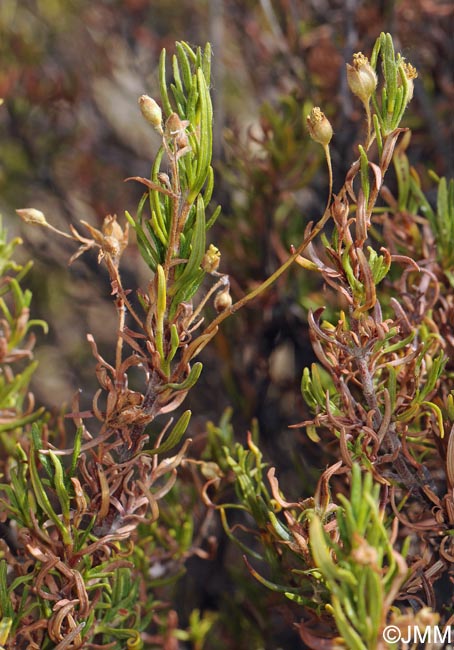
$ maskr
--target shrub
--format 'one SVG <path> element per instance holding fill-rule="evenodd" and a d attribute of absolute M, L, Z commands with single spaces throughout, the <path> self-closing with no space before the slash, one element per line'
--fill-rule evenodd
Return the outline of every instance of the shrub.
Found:
<path fill-rule="evenodd" d="M 451 576 L 454 401 L 452 382 L 453 259 L 450 243 L 454 226 L 454 182 L 437 178 L 437 207 L 431 207 L 405 154 L 410 132 L 400 125 L 412 95 L 416 70 L 395 51 L 390 34 L 380 35 L 369 60 L 359 52 L 347 68 L 349 87 L 365 109 L 366 133 L 342 187 L 334 195 L 330 145 L 334 130 L 321 109 L 314 106 L 307 117 L 309 135 L 321 146 L 328 168 L 329 190 L 325 209 L 317 223 L 309 222 L 302 241 L 269 278 L 234 303 L 231 298 L 229 277 L 221 272 L 221 253 L 206 238 L 221 209 L 210 207 L 213 190 L 210 46 L 195 50 L 181 41 L 172 60 L 173 83 L 167 83 L 165 50 L 160 61 L 161 103 L 145 95 L 138 100 L 144 117 L 163 140 L 149 178 L 131 177 L 146 188 L 137 210 L 120 225 L 115 215 L 107 215 L 100 230 L 81 220 L 84 231 L 61 232 L 36 208 L 17 210 L 24 222 L 54 231 L 79 245 L 71 260 L 93 248 L 107 270 L 117 318 L 117 339 L 110 360 L 102 356 L 92 335 L 87 336 L 96 364 L 97 389 L 89 411 L 81 411 L 77 395 L 64 424 L 36 406 L 27 386 L 34 369 L 32 327 L 45 324 L 28 319 L 31 295 L 20 284 L 30 265 L 21 267 L 10 260 L 17 241 L 0 241 L 2 308 L 1 440 L 3 448 L 1 493 L 3 537 L 0 583 L 1 641 L 6 648 L 177 648 L 179 640 L 197 650 L 207 646 L 222 617 L 193 610 L 187 630 L 182 630 L 164 587 L 179 579 L 189 556 L 211 557 L 216 544 L 204 530 L 203 519 L 217 509 L 226 535 L 242 548 L 251 575 L 287 602 L 290 617 L 307 647 L 374 649 L 398 646 L 382 636 L 389 622 L 401 629 L 451 621 L 452 603 L 432 585 Z M 293 264 L 319 276 L 325 286 L 327 307 L 308 311 L 308 326 L 317 363 L 303 370 L 301 392 L 313 416 L 300 424 L 314 445 L 328 445 L 332 463 L 321 475 L 314 496 L 292 502 L 283 497 L 274 467 L 266 472 L 256 428 L 248 437 L 247 448 L 235 441 L 226 416 L 219 426 L 208 425 L 205 448 L 199 459 L 189 457 L 190 410 L 173 417 L 200 376 L 202 365 L 196 358 L 216 334 L 223 321 L 266 290 Z M 125 287 L 119 266 L 133 229 L 149 275 L 143 287 Z M 390 165 L 396 169 L 397 195 L 383 184 Z M 195 488 L 185 485 L 183 468 L 193 474 Z M 231 510 L 245 515 L 232 526 L 229 521 Z"/>

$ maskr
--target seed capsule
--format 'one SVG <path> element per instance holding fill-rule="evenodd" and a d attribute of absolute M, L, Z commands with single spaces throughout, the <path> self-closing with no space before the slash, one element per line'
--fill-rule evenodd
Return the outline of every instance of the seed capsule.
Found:
<path fill-rule="evenodd" d="M 221 291 L 217 294 L 214 300 L 214 307 L 218 313 L 222 312 L 231 307 L 233 301 L 231 296 L 229 292 L 229 286 Z"/>
<path fill-rule="evenodd" d="M 333 135 L 333 130 L 329 121 L 319 107 L 314 107 L 311 112 L 307 117 L 307 123 L 310 136 L 314 141 L 326 146 L 328 145 Z"/>
<path fill-rule="evenodd" d="M 181 120 L 177 113 L 172 113 L 169 117 L 166 122 L 165 129 L 165 133 L 168 138 L 174 141 L 176 146 L 179 151 L 188 145 L 188 136 L 185 129 L 189 126 L 189 121 L 185 120 Z"/>

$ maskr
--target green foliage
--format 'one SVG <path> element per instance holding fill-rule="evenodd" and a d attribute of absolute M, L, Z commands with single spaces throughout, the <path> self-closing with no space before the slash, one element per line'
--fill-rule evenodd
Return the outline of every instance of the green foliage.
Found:
<path fill-rule="evenodd" d="M 270 579 L 265 578 L 248 564 L 251 574 L 261 583 L 273 591 L 284 594 L 291 600 L 297 600 L 301 603 L 310 603 L 309 595 L 311 587 L 305 571 L 308 567 L 307 558 L 300 556 L 297 538 L 293 536 L 294 527 L 301 528 L 300 521 L 307 519 L 309 507 L 304 508 L 302 514 L 296 504 L 291 504 L 297 509 L 286 512 L 287 520 L 282 522 L 279 515 L 283 508 L 272 470 L 267 473 L 273 491 L 266 485 L 264 472 L 266 468 L 258 443 L 258 433 L 256 429 L 253 435 L 249 435 L 247 449 L 237 442 L 222 446 L 222 453 L 218 453 L 219 465 L 232 473 L 237 500 L 229 503 L 224 502 L 218 506 L 223 527 L 228 537 L 244 552 L 255 560 L 266 564 L 271 572 Z M 228 525 L 228 511 L 246 513 L 255 522 L 256 530 L 249 530 L 249 536 L 239 535 Z M 225 424 L 220 427 L 210 426 L 210 436 L 220 444 Z M 219 483 L 219 477 L 214 482 L 222 493 L 222 486 L 226 487 L 225 482 Z"/>
<path fill-rule="evenodd" d="M 408 133 L 397 148 L 393 159 L 398 185 L 397 205 L 393 205 L 398 212 L 407 212 L 411 214 L 421 213 L 427 219 L 430 226 L 432 236 L 436 243 L 436 253 L 438 261 L 452 287 L 454 259 L 451 243 L 454 236 L 454 179 L 440 178 L 435 174 L 428 172 L 437 184 L 437 195 L 433 207 L 422 190 L 421 180 L 415 168 L 411 167 L 407 156 L 405 152 L 410 143 L 410 133 Z M 417 237 L 418 231 L 412 233 Z M 421 247 L 420 239 L 417 246 Z"/>
<path fill-rule="evenodd" d="M 384 520 L 384 512 L 379 509 L 380 486 L 374 483 L 370 473 L 362 475 L 358 465 L 352 466 L 350 498 L 339 494 L 341 505 L 336 511 L 337 534 L 335 540 L 326 533 L 321 517 L 315 513 L 311 516 L 309 532 L 312 557 L 330 594 L 332 611 L 339 631 L 348 647 L 354 650 L 371 650 L 378 647 L 387 618 L 388 611 L 407 574 L 407 567 L 403 557 L 394 550 Z"/>
<path fill-rule="evenodd" d="M 23 266 L 18 264 L 12 259 L 15 249 L 21 241 L 18 237 L 8 242 L 7 233 L 0 222 L 0 309 L 1 313 L 0 326 L 0 344 L 1 348 L 0 359 L 0 409 L 2 416 L 0 427 L 0 438 L 3 449 L 9 454 L 14 454 L 14 431 L 38 419 L 44 412 L 43 408 L 35 409 L 33 402 L 29 398 L 29 384 L 33 373 L 36 368 L 36 362 L 32 361 L 32 351 L 35 336 L 29 331 L 37 325 L 47 332 L 47 325 L 42 321 L 29 319 L 31 291 L 22 289 L 21 283 L 31 267 L 31 262 Z"/>
<path fill-rule="evenodd" d="M 167 118 L 163 129 L 154 119 L 162 113 L 150 97 L 152 125 L 162 133 L 163 143 L 156 157 L 151 180 L 138 179 L 149 188 L 140 204 L 137 219 L 127 216 L 137 233 L 139 248 L 152 273 L 146 289 L 138 292 L 141 314 L 132 306 L 122 282 L 118 264 L 128 242 L 128 227 L 124 229 L 108 214 L 100 230 L 82 221 L 91 238 L 80 235 L 74 228 L 69 236 L 48 223 L 42 211 L 30 208 L 17 211 L 24 221 L 55 232 L 80 244 L 71 262 L 88 249 L 97 248 L 109 274 L 118 317 L 118 338 L 113 365 L 101 357 L 92 335 L 87 336 L 96 360 L 100 389 L 94 397 L 90 414 L 100 421 L 100 430 L 90 433 L 74 401 L 72 417 L 77 427 L 71 449 L 62 449 L 63 431 L 51 420 L 45 425 L 43 409 L 22 411 L 33 363 L 21 373 L 3 372 L 0 392 L 7 417 L 2 431 L 20 431 L 17 445 L 5 438 L 8 455 L 0 491 L 3 516 L 28 533 L 17 544 L 29 571 L 25 577 L 16 561 L 11 579 L 3 572 L 1 611 L 4 623 L 5 647 L 76 648 L 92 644 L 118 648 L 143 648 L 142 630 L 161 624 L 163 604 L 155 597 L 156 589 L 181 577 L 184 559 L 197 551 L 192 512 L 175 508 L 160 516 L 158 504 L 175 485 L 176 473 L 190 441 L 185 441 L 173 457 L 165 456 L 180 444 L 190 422 L 191 410 L 183 412 L 174 424 L 171 417 L 158 434 L 145 431 L 158 415 L 174 412 L 199 378 L 203 364 L 190 362 L 216 332 L 216 327 L 198 337 L 194 333 L 202 323 L 201 312 L 207 300 L 218 290 L 228 291 L 228 278 L 217 272 L 220 256 L 213 245 L 206 251 L 206 234 L 220 210 L 207 217 L 205 213 L 213 188 L 213 172 L 211 167 L 212 115 L 209 91 L 210 46 L 195 52 L 185 44 L 178 44 L 173 63 L 174 83 L 170 85 L 176 113 L 171 106 L 165 76 L 165 52 L 161 61 L 161 92 Z M 0 307 L 3 313 L 4 363 L 31 358 L 30 349 L 19 349 L 32 326 L 43 323 L 28 320 L 31 292 L 21 290 L 20 281 L 29 267 L 16 266 L 10 259 L 17 240 L 8 245 L 3 232 L 0 249 L 3 275 Z M 193 613 L 188 632 L 178 631 L 200 649 L 212 624 L 211 618 Z M 150 555 L 159 560 L 174 558 L 160 579 L 150 579 L 142 564 Z M 215 279 L 206 296 L 194 308 L 191 302 L 207 273 Z M 140 390 L 128 389 L 128 371 L 140 367 L 144 376 Z M 171 176 L 158 172 L 164 154 Z M 143 214 L 145 201 L 149 201 L 151 217 L 145 224 Z M 105 407 L 98 405 L 102 393 Z"/>
<path fill-rule="evenodd" d="M 170 85 L 172 98 L 168 95 L 166 79 L 166 51 L 162 52 L 160 63 L 160 84 L 165 117 L 164 130 L 159 123 L 158 127 L 163 136 L 163 143 L 156 157 L 150 180 L 136 178 L 149 187 L 149 191 L 140 202 L 135 220 L 126 212 L 127 218 L 137 233 L 139 248 L 143 257 L 151 269 L 156 272 L 160 264 L 167 280 L 170 260 L 176 258 L 172 269 L 173 283 L 168 288 L 172 300 L 169 315 L 174 316 L 180 303 L 191 299 L 200 287 L 205 274 L 201 266 L 206 247 L 206 232 L 214 223 L 220 211 L 219 206 L 208 219 L 205 213 L 212 195 L 214 176 L 211 165 L 212 147 L 212 107 L 209 91 L 211 50 L 208 44 L 204 50 L 193 51 L 186 43 L 178 43 L 176 53 L 171 61 L 175 81 Z M 172 182 L 160 169 L 164 155 L 172 168 Z M 150 219 L 144 219 L 145 201 L 149 201 Z"/>
<path fill-rule="evenodd" d="M 375 70 L 380 55 L 384 82 L 379 102 L 378 98 L 373 97 L 376 118 L 375 125 L 379 124 L 380 130 L 376 129 L 376 134 L 379 145 L 382 137 L 386 137 L 398 128 L 413 94 L 413 79 L 416 75 L 416 71 L 408 65 L 399 53 L 396 58 L 393 42 L 391 35 L 382 33 L 374 47 L 371 58 L 371 65 Z"/>

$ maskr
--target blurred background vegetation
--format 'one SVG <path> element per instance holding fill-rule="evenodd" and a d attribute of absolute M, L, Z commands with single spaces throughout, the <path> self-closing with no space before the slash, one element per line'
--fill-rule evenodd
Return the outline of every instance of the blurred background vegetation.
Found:
<path fill-rule="evenodd" d="M 54 224 L 63 229 L 83 218 L 98 227 L 107 213 L 117 214 L 121 222 L 126 208 L 133 213 L 142 190 L 122 180 L 129 176 L 147 176 L 159 139 L 142 118 L 136 99 L 143 93 L 158 97 L 157 61 L 163 46 L 171 53 L 177 39 L 198 45 L 210 41 L 214 50 L 212 87 L 215 121 L 215 199 L 224 207 L 212 238 L 222 252 L 221 271 L 229 273 L 235 300 L 268 276 L 287 255 L 290 245 L 299 243 L 306 224 L 324 211 L 328 180 L 319 149 L 308 137 L 303 119 L 312 105 L 320 105 L 335 127 L 332 148 L 335 191 L 355 157 L 356 134 L 364 128 L 360 106 L 348 91 L 344 64 L 359 49 L 367 55 L 380 31 L 391 31 L 396 46 L 418 70 L 419 77 L 405 123 L 413 132 L 410 156 L 427 189 L 431 188 L 427 168 L 452 177 L 454 158 L 452 111 L 454 96 L 454 8 L 451 0 L 344 0 L 0 0 L 0 96 L 5 99 L 0 111 L 0 209 L 11 233 L 20 233 L 25 241 L 23 255 L 36 261 L 28 280 L 34 294 L 34 316 L 48 320 L 51 334 L 40 338 L 35 355 L 41 361 L 32 386 L 38 401 L 57 413 L 79 387 L 83 387 L 81 406 L 89 407 L 94 389 L 94 362 L 85 335 L 90 331 L 108 359 L 116 333 L 104 270 L 98 266 L 95 254 L 83 256 L 68 270 L 67 260 L 74 251 L 65 240 L 50 239 L 45 230 L 21 229 L 14 215 L 15 208 L 32 206 L 43 211 Z M 252 306 L 228 321 L 203 358 L 205 371 L 187 407 L 193 409 L 193 455 L 202 447 L 208 420 L 218 422 L 227 407 L 233 407 L 232 423 L 242 438 L 255 418 L 266 454 L 279 469 L 281 485 L 290 499 L 309 496 L 330 455 L 289 426 L 308 416 L 299 390 L 302 369 L 313 360 L 307 332 L 306 308 L 328 301 L 316 282 L 299 271 L 289 273 Z M 222 611 L 225 619 L 242 621 L 222 631 L 230 648 L 292 647 L 295 637 L 285 623 L 285 612 L 278 609 L 269 621 L 255 602 L 275 597 L 252 582 L 244 581 L 244 593 L 231 582 L 231 573 L 242 571 L 239 555 L 224 541 L 212 563 L 196 559 L 179 589 L 182 621 L 194 606 Z M 123 263 L 124 285 L 134 289 L 145 270 L 132 246 Z"/>

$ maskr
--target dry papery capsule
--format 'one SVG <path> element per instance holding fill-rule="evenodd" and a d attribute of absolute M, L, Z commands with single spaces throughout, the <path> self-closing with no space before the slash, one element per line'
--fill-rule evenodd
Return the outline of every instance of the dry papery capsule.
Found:
<path fill-rule="evenodd" d="M 377 76 L 368 59 L 361 51 L 357 53 L 353 54 L 353 60 L 352 65 L 346 63 L 347 71 L 347 79 L 350 89 L 363 103 L 367 103 L 377 87 Z"/>
<path fill-rule="evenodd" d="M 217 294 L 214 300 L 214 306 L 217 312 L 219 313 L 224 311 L 232 306 L 232 298 L 230 294 L 230 288 L 228 287 L 217 293 Z"/>
<path fill-rule="evenodd" d="M 172 113 L 168 118 L 166 122 L 165 129 L 165 133 L 168 138 L 173 138 L 179 150 L 188 145 L 188 138 L 187 134 L 185 130 L 188 125 L 189 127 L 189 121 L 185 120 L 181 120 L 177 113 Z"/>
<path fill-rule="evenodd" d="M 102 248 L 105 253 L 107 253 L 113 257 L 118 257 L 120 253 L 121 248 L 120 247 L 120 243 L 116 237 L 112 236 L 104 236 L 102 240 Z"/>
<path fill-rule="evenodd" d="M 331 206 L 331 213 L 335 222 L 337 226 L 341 228 L 346 228 L 349 214 L 349 204 L 347 199 L 343 199 L 336 195 L 335 194 L 333 202 Z"/>
<path fill-rule="evenodd" d="M 328 145 L 333 135 L 333 130 L 329 121 L 319 107 L 314 107 L 306 118 L 310 136 L 314 141 L 326 146 Z"/>
<path fill-rule="evenodd" d="M 126 247 L 128 239 L 128 231 L 123 231 L 122 227 L 118 224 L 116 215 L 112 215 L 108 214 L 104 219 L 102 227 L 102 243 L 101 241 L 102 250 L 115 258 L 120 256 Z"/>
<path fill-rule="evenodd" d="M 138 100 L 139 105 L 143 116 L 159 133 L 162 133 L 162 113 L 161 109 L 155 100 L 147 95 L 142 95 Z"/>
<path fill-rule="evenodd" d="M 108 214 L 105 218 L 102 225 L 102 231 L 105 236 L 112 236 L 119 240 L 121 240 L 124 236 L 123 230 L 117 221 L 117 216 Z"/>

